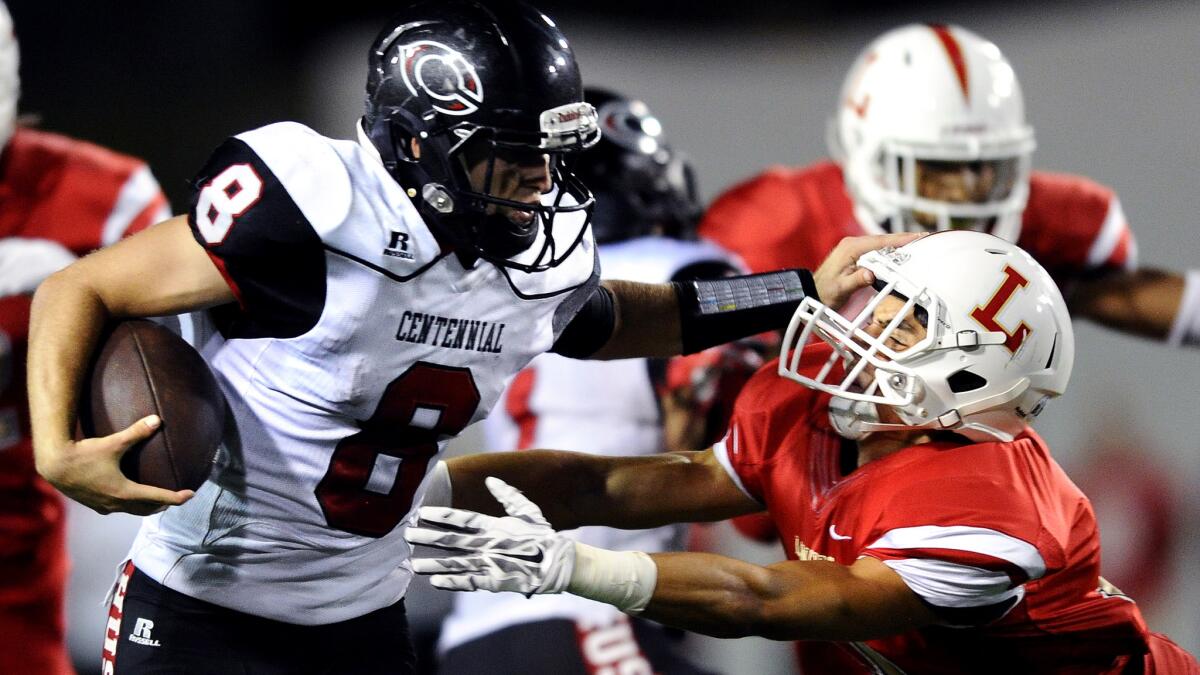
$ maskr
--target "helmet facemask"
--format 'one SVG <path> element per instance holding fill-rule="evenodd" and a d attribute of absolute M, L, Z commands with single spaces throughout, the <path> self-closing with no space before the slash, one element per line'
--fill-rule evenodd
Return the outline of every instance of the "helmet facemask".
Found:
<path fill-rule="evenodd" d="M 864 189 L 877 204 L 886 228 L 891 231 L 939 231 L 964 229 L 985 232 L 1013 241 L 1019 233 L 1020 218 L 1028 199 L 1033 143 L 1031 134 L 1028 138 L 983 148 L 973 143 L 945 143 L 937 147 L 891 140 L 881 144 L 871 169 L 875 185 Z"/>
<path fill-rule="evenodd" d="M 547 270 L 563 262 L 584 239 L 594 199 L 587 187 L 570 171 L 564 157 L 592 146 L 600 139 L 594 109 L 587 103 L 577 103 L 542 112 L 542 132 L 520 132 L 463 121 L 425 132 L 416 139 L 421 149 L 416 157 L 409 147 L 412 139 L 401 122 L 387 125 L 390 138 L 386 140 L 395 150 L 395 161 L 384 163 L 403 186 L 422 185 L 419 195 L 413 187 L 409 193 L 423 213 L 459 251 L 508 268 L 530 273 Z M 547 161 L 551 186 L 535 204 L 496 195 L 503 167 L 513 168 Z M 566 246 L 550 234 L 559 214 L 585 212 L 585 216 Z M 559 117 L 572 117 L 573 124 L 554 124 Z M 524 218 L 510 219 L 509 212 L 529 214 Z M 538 250 L 528 255 L 520 255 L 536 245 Z M 378 147 L 382 139 L 372 141 Z"/>
<path fill-rule="evenodd" d="M 958 394 L 970 391 L 972 375 L 962 359 L 955 358 L 955 352 L 971 353 L 983 349 L 1003 349 L 1005 333 L 974 330 L 951 330 L 946 302 L 927 286 L 914 282 L 896 270 L 889 260 L 904 262 L 904 251 L 886 249 L 865 255 L 858 263 L 876 274 L 875 295 L 854 318 L 846 318 L 813 298 L 803 299 L 785 333 L 778 369 L 779 375 L 834 397 L 830 404 L 830 418 L 836 430 L 847 438 L 859 438 L 872 431 L 915 429 L 946 429 L 976 437 L 969 415 L 1015 400 L 1029 386 L 1026 379 L 1006 391 L 980 399 L 960 398 Z M 802 351 L 817 339 L 833 347 L 833 352 L 813 377 L 802 374 Z M 902 303 L 874 336 L 868 331 L 882 302 Z M 889 406 L 901 423 L 882 423 L 878 407 Z M 919 336 L 911 329 L 914 320 L 925 328 Z M 984 436 L 998 437 L 990 429 Z"/>

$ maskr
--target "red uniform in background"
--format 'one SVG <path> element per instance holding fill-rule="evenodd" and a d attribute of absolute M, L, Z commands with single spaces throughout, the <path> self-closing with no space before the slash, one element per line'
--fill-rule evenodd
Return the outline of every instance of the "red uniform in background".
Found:
<path fill-rule="evenodd" d="M 30 439 L 25 374 L 30 301 L 37 282 L 72 259 L 169 216 L 167 200 L 144 162 L 83 142 L 36 130 L 17 129 L 0 158 L 0 212 L 0 280 L 5 294 L 0 299 L 0 556 L 0 630 L 5 648 L 0 650 L 0 673 L 49 673 L 72 672 L 65 647 L 62 603 L 68 564 L 64 539 L 64 504 L 61 496 L 35 473 Z M 62 245 L 55 246 L 31 240 L 49 240 Z"/>
<path fill-rule="evenodd" d="M 805 673 L 1199 673 L 1195 660 L 1164 637 L 1149 632 L 1135 603 L 1100 577 L 1100 541 L 1091 505 L 1053 460 L 1043 441 L 1030 429 L 1011 442 L 974 443 L 951 435 L 857 466 L 857 446 L 835 434 L 828 421 L 828 395 L 781 380 L 772 361 L 752 378 L 738 399 L 727 436 L 713 448 L 735 482 L 769 511 L 790 560 L 831 560 L 846 566 L 863 556 L 875 557 L 891 567 L 941 617 L 942 624 L 863 643 L 797 642 Z M 832 351 L 820 344 L 804 352 L 805 374 L 814 375 Z"/>
<path fill-rule="evenodd" d="M 713 202 L 699 226 L 699 233 L 740 256 L 754 273 L 797 266 L 815 270 L 842 237 L 864 235 L 869 231 L 857 220 L 838 165 L 828 161 L 801 168 L 774 167 L 726 191 Z M 1023 214 L 1019 244 L 1056 278 L 1061 286 L 1076 277 L 1112 269 L 1130 269 L 1136 265 L 1136 245 L 1114 191 L 1083 177 L 1034 171 L 1031 176 L 1029 198 Z"/>

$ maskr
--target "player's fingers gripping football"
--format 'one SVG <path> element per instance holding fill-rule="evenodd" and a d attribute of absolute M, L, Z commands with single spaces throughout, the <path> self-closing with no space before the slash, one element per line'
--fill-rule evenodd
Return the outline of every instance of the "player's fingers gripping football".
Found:
<path fill-rule="evenodd" d="M 158 416 L 152 415 L 138 421 L 126 428 L 108 436 L 80 441 L 76 446 L 75 459 L 67 476 L 59 487 L 74 499 L 100 513 L 123 512 L 139 515 L 148 515 L 162 510 L 168 506 L 182 504 L 195 495 L 192 490 L 172 491 L 133 482 L 121 472 L 119 462 L 121 457 L 131 447 L 155 434 L 162 423 Z"/>

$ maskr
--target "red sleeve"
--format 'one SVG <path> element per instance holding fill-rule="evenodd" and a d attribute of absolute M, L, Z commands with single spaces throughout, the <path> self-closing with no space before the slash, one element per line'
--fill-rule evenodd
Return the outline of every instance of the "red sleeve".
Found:
<path fill-rule="evenodd" d="M 699 235 L 715 242 L 740 256 L 752 272 L 761 272 L 794 267 L 796 255 L 784 244 L 793 224 L 800 220 L 803 207 L 799 192 L 790 185 L 789 171 L 782 167 L 776 167 L 728 189 L 714 201 L 705 214 L 698 228 Z"/>
<path fill-rule="evenodd" d="M 1060 281 L 1136 267 L 1136 243 L 1118 198 L 1112 189 L 1081 176 L 1036 172 L 1031 176 L 1030 195 L 1024 214 L 1019 244 L 1028 251 Z"/>
<path fill-rule="evenodd" d="M 797 437 L 799 430 L 807 428 L 814 412 L 824 414 L 825 407 L 814 404 L 816 392 L 778 376 L 778 357 L 767 363 L 752 376 L 736 399 L 727 432 L 712 448 L 718 459 L 746 494 L 763 503 L 764 483 L 779 452 L 797 453 L 806 451 L 805 441 Z M 831 352 L 826 345 L 818 345 L 805 351 L 804 364 L 823 362 Z"/>
<path fill-rule="evenodd" d="M 776 379 L 773 362 L 758 371 L 748 382 L 736 400 L 725 436 L 714 444 L 713 451 L 736 484 L 751 498 L 763 503 L 763 470 L 772 449 L 772 442 L 765 432 L 768 427 L 764 422 L 766 416 L 761 405 L 764 394 L 769 392 L 769 379 Z"/>
<path fill-rule="evenodd" d="M 109 245 L 170 215 L 166 198 L 146 164 L 138 159 L 92 144 L 49 133 L 29 131 L 15 137 L 13 161 L 19 165 L 19 170 L 35 182 L 29 186 L 35 198 L 20 235 L 57 241 L 79 256 L 102 246 Z"/>
<path fill-rule="evenodd" d="M 890 470 L 886 476 L 876 475 L 872 485 L 872 504 L 864 509 L 866 535 L 860 555 L 878 558 L 904 579 L 905 583 L 951 625 L 979 625 L 999 619 L 1022 599 L 1025 584 L 1062 569 L 1066 563 L 1066 551 L 1042 521 L 1053 514 L 1041 514 L 1034 498 L 1017 483 L 1006 481 L 985 454 L 1013 451 L 1002 444 L 984 444 L 970 448 L 927 449 L 944 456 Z M 954 453 L 963 453 L 959 459 L 946 461 Z"/>

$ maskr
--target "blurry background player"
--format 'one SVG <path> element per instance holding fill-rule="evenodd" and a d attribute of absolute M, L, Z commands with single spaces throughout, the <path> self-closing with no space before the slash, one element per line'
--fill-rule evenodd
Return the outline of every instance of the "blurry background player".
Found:
<path fill-rule="evenodd" d="M 557 446 L 600 455 L 654 455 L 666 449 L 686 449 L 694 436 L 714 427 L 707 422 L 710 413 L 720 414 L 722 397 L 731 403 L 737 387 L 762 359 L 749 349 L 716 348 L 692 357 L 679 357 L 670 391 L 666 390 L 665 364 L 662 360 L 629 359 L 607 362 L 584 362 L 547 353 L 517 374 L 485 423 L 487 450 L 496 451 Z M 691 167 L 686 158 L 665 143 L 660 123 L 644 103 L 606 90 L 588 88 L 584 99 L 597 108 L 602 140 L 574 161 L 572 168 L 597 198 L 592 224 L 605 277 L 654 282 L 722 276 L 739 271 L 732 256 L 712 244 L 695 240 L 694 229 L 701 211 Z M 629 617 L 609 605 L 569 595 L 526 597 L 519 594 L 472 593 L 455 596 L 454 608 L 441 627 L 439 672 L 445 675 L 492 674 L 588 674 L 610 668 L 629 673 L 700 673 L 674 652 L 676 638 L 657 624 Z M 676 525 L 631 531 L 588 526 L 570 534 L 581 541 L 611 549 L 654 551 L 679 549 L 687 526 Z M 680 388 L 693 405 L 681 406 Z"/>
<path fill-rule="evenodd" d="M 1073 313 L 1114 329 L 1183 344 L 1200 344 L 1200 274 L 1183 277 L 1174 273 L 1137 268 L 1135 242 L 1116 194 L 1110 189 L 1081 176 L 1031 171 L 1030 161 L 1035 145 L 1033 128 L 1026 123 L 1022 93 L 1014 71 L 997 46 L 958 26 L 910 25 L 887 32 L 865 48 L 847 75 L 829 132 L 829 146 L 834 159 L 799 168 L 773 168 L 725 192 L 709 207 L 699 232 L 742 256 L 751 270 L 760 271 L 813 263 L 845 235 L 884 231 L 964 229 L 987 231 L 1019 244 L 1049 270 L 1064 291 Z"/>
<path fill-rule="evenodd" d="M 31 294 L 42 280 L 78 257 L 169 216 L 166 199 L 144 162 L 80 141 L 16 124 L 19 51 L 8 9 L 0 2 L 0 188 L 0 637 L 0 673 L 73 673 L 67 654 L 62 609 L 68 563 L 64 539 L 65 523 L 63 498 L 34 471 L 26 396 L 25 363 Z"/>
<path fill-rule="evenodd" d="M 643 458 L 600 458 L 551 451 L 467 456 L 449 461 L 456 506 L 504 515 L 498 518 L 458 509 L 424 507 L 408 540 L 453 552 L 448 558 L 414 560 L 414 570 L 442 589 L 574 594 L 603 601 L 639 616 L 721 637 L 752 635 L 798 640 L 805 673 L 1173 673 L 1200 673 L 1195 659 L 1163 635 L 1150 632 L 1136 604 L 1101 576 L 1099 533 L 1091 506 L 1028 424 L 1067 388 L 1074 362 L 1074 336 L 1065 302 L 1045 269 L 1012 243 L 981 232 L 941 232 L 897 249 L 867 253 L 858 264 L 874 273 L 876 291 L 853 320 L 811 297 L 801 304 L 788 328 L 781 357 L 757 372 L 739 395 L 727 436 L 707 450 Z M 787 542 L 787 560 L 761 566 L 714 554 L 602 551 L 564 537 L 552 528 L 592 524 L 629 527 L 725 517 L 766 507 Z"/>

